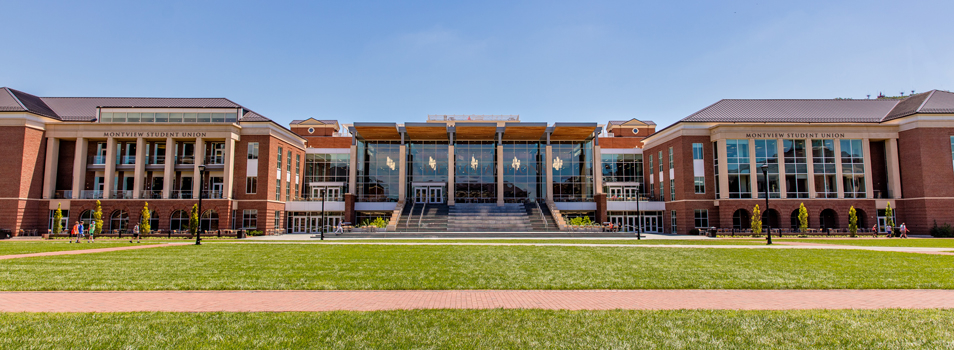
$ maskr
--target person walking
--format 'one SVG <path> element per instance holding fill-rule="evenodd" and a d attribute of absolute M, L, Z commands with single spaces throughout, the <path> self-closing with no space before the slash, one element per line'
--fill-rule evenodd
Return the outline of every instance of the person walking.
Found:
<path fill-rule="evenodd" d="M 878 226 L 876 223 L 872 228 L 872 230 L 874 237 L 877 237 L 878 230 Z"/>
<path fill-rule="evenodd" d="M 93 243 L 94 241 L 94 239 L 95 223 L 91 221 L 87 236 L 88 242 L 89 243 Z"/>
<path fill-rule="evenodd" d="M 900 227 L 899 228 L 900 233 L 899 234 L 899 238 L 908 238 L 907 233 L 909 232 L 907 228 L 905 223 L 902 223 Z"/>
<path fill-rule="evenodd" d="M 342 234 L 343 232 L 343 227 L 341 222 L 339 221 L 336 226 L 334 233 L 337 234 Z"/>
<path fill-rule="evenodd" d="M 76 225 L 77 225 L 77 239 L 76 243 L 82 243 L 79 241 L 83 238 L 84 234 L 84 226 L 82 221 L 78 221 Z"/>
<path fill-rule="evenodd" d="M 73 243 L 73 237 L 77 235 L 77 228 L 78 224 L 76 223 L 74 223 L 74 224 L 71 228 L 69 235 L 70 240 L 69 243 Z M 77 244 L 78 242 L 78 237 L 77 239 Z"/>
<path fill-rule="evenodd" d="M 136 224 L 133 229 L 132 235 L 136 241 L 136 243 L 140 243 L 140 228 L 139 224 Z M 132 243 L 132 240 L 130 240 L 130 243 Z"/>

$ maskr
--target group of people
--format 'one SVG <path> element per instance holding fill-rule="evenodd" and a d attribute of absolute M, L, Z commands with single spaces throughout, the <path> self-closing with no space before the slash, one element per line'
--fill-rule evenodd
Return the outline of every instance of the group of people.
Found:
<path fill-rule="evenodd" d="M 77 221 L 72 227 L 70 234 L 70 242 L 68 243 L 73 243 L 74 241 L 73 237 L 75 237 L 75 243 L 81 243 L 82 238 L 86 237 L 87 243 L 91 243 L 95 242 L 94 237 L 95 225 L 91 224 L 89 228 L 88 233 L 85 229 L 85 224 L 81 221 Z M 140 228 L 138 224 L 133 228 L 133 237 L 136 241 L 136 243 L 140 243 Z M 130 244 L 134 241 L 130 239 Z"/>
<path fill-rule="evenodd" d="M 908 234 L 909 230 L 907 228 L 905 223 L 902 223 L 898 228 L 899 232 L 898 237 L 901 238 L 908 238 Z M 887 233 L 886 237 L 889 238 L 893 236 L 894 232 L 893 233 L 893 229 L 890 225 L 885 228 L 887 229 Z M 877 224 L 872 227 L 872 232 L 878 232 L 878 226 Z"/>

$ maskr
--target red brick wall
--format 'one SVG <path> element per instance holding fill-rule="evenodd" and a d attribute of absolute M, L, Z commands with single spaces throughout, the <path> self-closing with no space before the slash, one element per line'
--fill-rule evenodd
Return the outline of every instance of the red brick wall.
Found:
<path fill-rule="evenodd" d="M 21 181 L 24 177 L 23 176 L 24 159 L 27 158 L 27 152 L 31 153 L 35 158 L 40 144 L 34 144 L 26 145 L 24 137 L 25 127 L 13 127 L 5 126 L 0 128 L 0 139 L 4 140 L 4 152 L 0 152 L 0 164 L 4 164 L 0 169 L 0 178 L 4 179 L 0 183 L 0 197 L 7 198 L 20 198 L 22 193 L 27 192 L 21 189 Z M 25 150 L 25 148 L 30 148 L 30 150 Z"/>
<path fill-rule="evenodd" d="M 125 210 L 129 216 L 129 227 L 133 227 L 140 219 L 144 204 L 148 203 L 150 210 L 154 210 L 159 222 L 159 227 L 152 227 L 153 230 L 169 231 L 172 213 L 177 210 L 184 210 L 189 214 L 193 205 L 197 204 L 197 200 L 110 200 L 100 200 L 103 214 L 104 229 L 110 229 L 109 222 L 112 214 L 118 210 Z M 230 229 L 232 202 L 228 200 L 203 199 L 201 209 L 203 213 L 211 210 L 215 211 L 219 218 L 219 229 Z M 77 221 L 84 210 L 95 210 L 95 200 L 72 200 L 69 217 L 71 223 Z M 48 223 L 45 219 L 42 228 L 47 229 Z"/>
<path fill-rule="evenodd" d="M 771 199 L 768 206 L 779 213 L 780 228 L 790 228 L 792 215 L 799 207 L 799 203 L 804 203 L 808 212 L 808 228 L 820 228 L 821 224 L 820 220 L 821 212 L 826 209 L 833 209 L 836 213 L 836 227 L 843 228 L 848 228 L 848 213 L 851 206 L 864 212 L 864 220 L 859 218 L 859 228 L 872 227 L 877 221 L 877 212 L 874 200 L 868 199 L 827 200 L 823 199 Z M 733 216 L 736 210 L 743 209 L 747 211 L 750 217 L 755 205 L 759 204 L 760 210 L 765 210 L 765 199 L 734 199 L 720 201 L 718 221 L 714 221 L 710 212 L 710 225 L 722 228 L 733 228 Z"/>
<path fill-rule="evenodd" d="M 352 138 L 348 137 L 304 137 L 307 141 L 306 145 L 309 148 L 350 148 L 352 140 Z"/>
<path fill-rule="evenodd" d="M 954 135 L 954 128 L 920 128 L 900 132 L 898 143 L 899 158 L 902 183 L 902 193 L 905 198 L 936 197 L 954 197 L 954 169 L 952 163 L 950 137 Z"/>
<path fill-rule="evenodd" d="M 643 137 L 600 137 L 599 140 L 599 144 L 601 148 L 624 149 L 639 148 L 643 147 Z"/>

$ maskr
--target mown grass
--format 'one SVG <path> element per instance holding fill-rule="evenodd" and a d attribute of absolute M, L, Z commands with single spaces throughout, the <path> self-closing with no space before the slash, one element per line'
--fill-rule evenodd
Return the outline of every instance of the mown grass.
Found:
<path fill-rule="evenodd" d="M 891 238 L 890 239 L 884 238 L 876 239 L 855 238 L 851 239 L 778 239 L 778 241 L 789 242 L 817 243 L 859 246 L 901 247 L 925 247 L 948 248 L 954 248 L 954 239 L 932 238 L 913 238 L 909 239 Z"/>
<path fill-rule="evenodd" d="M 13 259 L 0 261 L 0 290 L 228 290 L 281 289 L 308 290 L 551 289 L 802 289 L 954 288 L 954 256 L 851 250 L 628 247 L 506 246 L 326 245 L 303 244 L 209 244 L 201 246 L 188 245 L 93 254 Z"/>
<path fill-rule="evenodd" d="M 723 240 L 675 239 L 646 239 L 640 240 L 634 239 L 399 239 L 364 239 L 332 238 L 330 239 L 326 237 L 325 241 L 313 240 L 318 243 L 325 242 L 370 243 L 506 243 L 529 244 L 619 244 L 646 245 L 765 245 L 764 241 L 742 240 Z"/>
<path fill-rule="evenodd" d="M 117 247 L 133 245 L 127 242 L 118 241 L 104 242 L 99 241 L 92 243 L 87 243 L 84 239 L 82 243 L 71 243 L 64 240 L 62 241 L 0 241 L 0 255 L 9 255 L 60 251 L 90 249 Z"/>
<path fill-rule="evenodd" d="M 60 314 L 0 313 L 0 349 L 68 348 L 127 349 L 203 349 L 210 348 L 243 349 L 264 348 L 273 349 L 323 348 L 366 349 L 440 348 L 445 349 L 538 348 L 561 349 L 642 349 L 698 348 L 703 349 L 931 349 L 954 348 L 954 310 L 914 310 L 706 311 L 569 311 L 497 310 L 415 310 L 368 312 L 284 313 L 82 313 Z"/>

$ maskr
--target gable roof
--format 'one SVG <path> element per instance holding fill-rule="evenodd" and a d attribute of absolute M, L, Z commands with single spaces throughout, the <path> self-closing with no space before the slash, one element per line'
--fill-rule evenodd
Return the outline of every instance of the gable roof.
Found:
<path fill-rule="evenodd" d="M 646 120 L 639 120 L 635 118 L 626 121 L 609 121 L 608 124 L 610 127 L 617 126 L 624 126 L 641 125 L 652 126 L 657 124 L 652 121 Z"/>
<path fill-rule="evenodd" d="M 682 122 L 740 122 L 815 123 L 878 123 L 896 106 L 898 100 L 861 100 L 839 99 L 826 100 L 816 99 L 774 99 L 758 100 L 744 99 L 740 100 L 730 99 L 724 99 L 697 112 L 679 121 Z"/>

